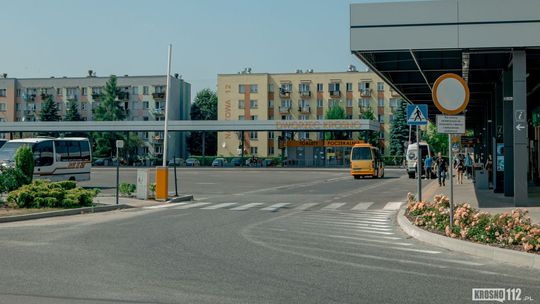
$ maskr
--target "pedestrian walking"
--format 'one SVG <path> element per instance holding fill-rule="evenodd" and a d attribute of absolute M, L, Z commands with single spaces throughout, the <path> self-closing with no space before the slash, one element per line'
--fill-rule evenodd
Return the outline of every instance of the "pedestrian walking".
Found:
<path fill-rule="evenodd" d="M 432 171 L 432 158 L 429 154 L 425 159 L 424 164 L 426 172 L 426 180 L 431 179 Z"/>
<path fill-rule="evenodd" d="M 463 184 L 463 177 L 465 169 L 464 162 L 464 160 L 458 157 L 456 166 L 454 166 L 457 172 L 457 181 L 459 184 Z"/>
<path fill-rule="evenodd" d="M 467 153 L 465 157 L 464 165 L 466 170 L 466 175 L 467 179 L 472 179 L 472 178 L 473 160 L 470 155 L 470 153 Z"/>
<path fill-rule="evenodd" d="M 439 186 L 445 186 L 446 174 L 447 174 L 448 164 L 447 160 L 443 157 L 441 152 L 438 152 L 437 158 L 435 160 L 435 164 L 437 168 L 437 174 L 438 178 Z"/>
<path fill-rule="evenodd" d="M 485 169 L 487 170 L 488 174 L 488 188 L 491 189 L 493 188 L 493 162 L 491 154 L 489 155 L 485 165 Z"/>

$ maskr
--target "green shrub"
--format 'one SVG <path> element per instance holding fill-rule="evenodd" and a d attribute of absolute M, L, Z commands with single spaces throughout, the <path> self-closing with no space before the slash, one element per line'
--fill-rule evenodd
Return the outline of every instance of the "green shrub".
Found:
<path fill-rule="evenodd" d="M 31 184 L 23 186 L 16 190 L 10 192 L 7 197 L 8 204 L 15 205 L 20 208 L 40 208 L 47 207 L 54 208 L 58 207 L 65 208 L 72 208 L 88 206 L 92 205 L 93 199 L 98 193 L 100 191 L 94 190 L 90 190 L 74 187 L 74 182 L 50 182 L 41 180 L 37 180 Z"/>
<path fill-rule="evenodd" d="M 121 183 L 119 188 L 119 192 L 123 195 L 126 196 L 131 196 L 133 192 L 137 191 L 136 190 L 136 186 L 135 184 L 125 183 Z"/>
<path fill-rule="evenodd" d="M 0 193 L 6 193 L 15 190 L 19 188 L 23 185 L 28 184 L 30 181 L 26 175 L 18 168 L 4 168 L 0 173 Z"/>
<path fill-rule="evenodd" d="M 24 175 L 28 178 L 28 183 L 32 181 L 34 169 L 34 159 L 32 149 L 27 145 L 23 145 L 17 149 L 15 157 L 15 167 L 21 170 Z"/>

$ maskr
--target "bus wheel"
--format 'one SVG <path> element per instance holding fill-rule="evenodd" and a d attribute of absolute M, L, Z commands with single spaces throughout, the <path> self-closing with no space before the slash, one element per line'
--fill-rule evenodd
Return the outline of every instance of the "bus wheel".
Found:
<path fill-rule="evenodd" d="M 357 179 L 355 180 L 360 179 L 360 176 L 358 175 L 354 175 L 354 179 Z"/>

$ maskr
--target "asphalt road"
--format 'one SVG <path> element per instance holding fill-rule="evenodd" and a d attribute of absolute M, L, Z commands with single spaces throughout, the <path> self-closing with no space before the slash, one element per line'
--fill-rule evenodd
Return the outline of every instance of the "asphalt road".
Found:
<path fill-rule="evenodd" d="M 385 179 L 353 180 L 344 170 L 233 170 L 183 169 L 181 183 L 183 191 L 195 194 L 197 201 L 160 208 L 141 209 L 5 224 L 0 225 L 0 303 L 471 303 L 472 287 L 522 288 L 521 296 L 540 300 L 540 272 L 491 262 L 420 243 L 404 235 L 396 224 L 395 213 L 404 201 L 406 193 L 415 189 L 415 182 L 403 176 L 401 170 L 388 170 Z M 106 182 L 110 174 L 105 170 L 97 174 L 96 183 Z"/>

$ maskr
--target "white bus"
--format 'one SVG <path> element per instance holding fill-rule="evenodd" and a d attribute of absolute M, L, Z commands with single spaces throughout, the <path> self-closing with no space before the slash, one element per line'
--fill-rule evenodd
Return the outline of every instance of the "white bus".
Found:
<path fill-rule="evenodd" d="M 17 149 L 23 145 L 27 145 L 32 148 L 35 162 L 34 174 L 34 178 L 48 179 L 52 181 L 73 180 L 79 181 L 90 180 L 91 166 L 91 148 L 88 138 L 44 138 L 31 138 L 11 140 L 4 144 L 0 149 L 0 163 L 8 166 L 14 162 Z"/>

